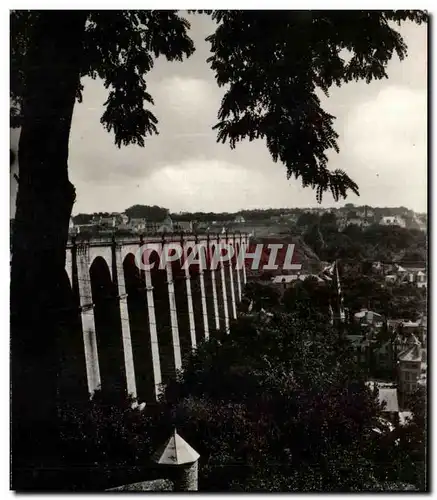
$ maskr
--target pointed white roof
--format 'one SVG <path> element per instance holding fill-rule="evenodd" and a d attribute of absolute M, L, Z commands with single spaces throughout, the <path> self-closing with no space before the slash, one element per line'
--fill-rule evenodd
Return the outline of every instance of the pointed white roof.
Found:
<path fill-rule="evenodd" d="M 159 448 L 155 453 L 152 458 L 153 461 L 159 464 L 166 465 L 181 465 L 196 462 L 200 456 L 189 444 L 178 435 L 175 428 L 173 433 L 162 447 Z"/>

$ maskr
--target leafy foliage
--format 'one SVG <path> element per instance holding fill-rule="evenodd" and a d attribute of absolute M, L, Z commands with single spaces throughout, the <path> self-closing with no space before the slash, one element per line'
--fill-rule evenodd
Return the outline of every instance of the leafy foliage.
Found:
<path fill-rule="evenodd" d="M 278 292 L 276 287 L 267 285 L 262 285 L 258 282 L 249 282 L 245 288 L 245 296 L 249 301 L 253 302 L 253 310 L 258 312 L 262 309 L 271 310 L 278 306 L 280 302 L 280 293 Z"/>
<path fill-rule="evenodd" d="M 111 395 L 98 392 L 93 399 L 82 404 L 64 404 L 60 409 L 60 419 L 59 423 L 64 461 L 63 465 L 64 470 L 69 476 L 67 484 L 76 490 L 101 490 L 110 486 L 117 486 L 128 480 L 130 475 L 135 473 L 139 467 L 147 464 L 155 444 L 153 440 L 153 419 L 150 414 L 146 415 L 131 407 L 133 400 L 119 397 L 115 398 Z M 64 489 L 65 485 L 60 484 L 57 488 Z"/>
<path fill-rule="evenodd" d="M 370 444 L 371 428 L 379 414 L 379 406 L 360 380 L 360 374 L 355 368 L 347 342 L 338 336 L 337 332 L 314 320 L 304 321 L 286 314 L 278 314 L 267 320 L 262 314 L 252 319 L 243 319 L 219 345 L 214 340 L 204 344 L 190 360 L 181 380 L 168 388 L 167 399 L 174 407 L 173 422 L 184 436 L 202 455 L 203 489 L 216 491 L 219 484 L 221 489 L 239 489 L 254 491 L 349 491 L 373 481 L 372 466 L 365 457 L 365 451 Z"/>
<path fill-rule="evenodd" d="M 426 468 L 427 454 L 427 408 L 426 389 L 421 386 L 410 398 L 409 404 L 412 411 L 412 416 L 405 426 L 399 428 L 396 433 L 396 438 L 399 444 L 393 451 L 391 459 L 397 472 L 401 477 L 403 481 L 411 483 L 417 486 L 420 491 L 426 491 L 428 487 Z"/>
<path fill-rule="evenodd" d="M 149 221 L 157 222 L 161 221 L 168 215 L 169 211 L 168 209 L 158 206 L 137 205 L 133 205 L 125 210 L 125 214 L 130 218 L 144 218 Z"/>
<path fill-rule="evenodd" d="M 316 279 L 309 277 L 303 281 L 299 281 L 285 291 L 282 302 L 286 311 L 294 313 L 303 319 L 310 319 L 315 320 L 316 318 L 321 322 L 329 322 L 331 315 L 329 306 L 332 304 L 334 293 L 333 289 L 328 285 L 319 283 Z"/>
<path fill-rule="evenodd" d="M 378 225 L 374 224 L 364 229 L 356 225 L 347 226 L 343 231 L 339 231 L 336 225 L 325 217 L 320 218 L 309 213 L 300 215 L 298 224 L 305 229 L 303 236 L 304 240 L 317 254 L 323 260 L 332 261 L 338 258 L 356 261 L 360 260 L 377 261 L 397 261 L 406 265 L 410 264 L 424 263 L 427 259 L 427 249 L 426 236 L 421 230 Z"/>
<path fill-rule="evenodd" d="M 386 284 L 383 276 L 379 276 L 371 273 L 366 274 L 359 270 L 349 270 L 342 275 L 342 286 L 344 294 L 345 305 L 351 313 L 357 312 L 362 308 L 368 308 L 388 318 L 400 318 L 416 320 L 420 313 L 426 311 L 426 290 L 418 288 L 413 284 L 394 284 L 390 285 Z"/>
<path fill-rule="evenodd" d="M 91 214 L 79 213 L 79 214 L 73 217 L 73 220 L 74 224 L 79 225 L 86 224 L 90 224 L 92 220 L 93 216 Z"/>

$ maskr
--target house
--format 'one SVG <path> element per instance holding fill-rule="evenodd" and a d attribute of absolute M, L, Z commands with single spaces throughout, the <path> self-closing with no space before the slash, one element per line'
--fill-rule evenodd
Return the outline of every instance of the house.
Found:
<path fill-rule="evenodd" d="M 406 268 L 399 266 L 397 271 L 400 277 L 400 283 L 410 283 L 415 284 L 418 288 L 427 287 L 427 279 L 426 272 L 425 268 L 414 268 L 410 267 Z"/>
<path fill-rule="evenodd" d="M 76 225 L 74 226 L 75 232 L 75 234 L 85 233 L 93 231 L 97 230 L 96 229 L 96 224 L 91 223 L 89 224 L 82 224 Z"/>
<path fill-rule="evenodd" d="M 355 210 L 356 216 L 362 218 L 366 219 L 370 219 L 374 217 L 374 212 L 371 207 L 367 206 L 364 206 L 359 208 L 355 208 Z"/>
<path fill-rule="evenodd" d="M 419 341 L 415 339 L 416 341 L 406 349 L 401 351 L 398 355 L 398 366 L 399 388 L 403 394 L 411 394 L 418 388 L 418 382 L 421 378 L 422 372 L 422 368 L 425 368 L 425 374 L 426 372 L 426 366 L 423 365 L 424 351 Z"/>
<path fill-rule="evenodd" d="M 401 217 L 396 215 L 394 216 L 383 216 L 379 222 L 380 225 L 391 226 L 399 226 L 403 228 L 407 227 L 406 226 L 406 221 Z"/>
<path fill-rule="evenodd" d="M 351 226 L 357 226 L 361 228 L 365 228 L 370 226 L 372 222 L 363 217 L 358 213 L 354 212 L 350 212 L 346 215 L 340 212 L 337 215 L 337 226 L 340 231 L 343 231 L 346 227 Z"/>
<path fill-rule="evenodd" d="M 122 214 L 117 214 L 118 222 L 118 223 L 123 225 L 127 225 L 129 221 L 129 217 L 124 213 L 120 213 Z"/>
<path fill-rule="evenodd" d="M 193 222 L 189 221 L 178 221 L 180 222 L 175 222 L 173 227 L 175 232 L 190 233 L 194 232 L 193 231 Z"/>
<path fill-rule="evenodd" d="M 117 216 L 115 215 L 111 215 L 109 216 L 101 216 L 99 221 L 99 225 L 107 227 L 112 227 L 112 228 L 116 227 L 117 223 Z"/>
<path fill-rule="evenodd" d="M 346 226 L 355 225 L 361 227 L 362 223 L 362 219 L 360 217 L 354 216 L 350 216 L 352 217 L 348 217 L 346 221 Z"/>
<path fill-rule="evenodd" d="M 140 233 L 145 231 L 147 223 L 145 218 L 130 218 L 128 223 L 128 227 L 133 231 L 137 233 Z"/>
<path fill-rule="evenodd" d="M 197 233 L 204 232 L 209 232 L 210 228 L 210 223 L 208 222 L 196 222 L 198 223 L 193 223 L 193 227 L 194 231 L 199 232 Z"/>
<path fill-rule="evenodd" d="M 424 271 L 419 271 L 416 276 L 416 284 L 418 288 L 427 288 L 427 280 L 426 275 Z"/>
<path fill-rule="evenodd" d="M 394 264 L 393 267 L 393 271 L 400 276 L 402 276 L 407 272 L 406 268 L 405 268 L 399 264 Z"/>
<path fill-rule="evenodd" d="M 234 222 L 240 224 L 244 224 L 246 222 L 244 217 L 241 215 L 237 215 L 234 220 Z"/>
<path fill-rule="evenodd" d="M 173 227 L 174 225 L 172 220 L 169 214 L 167 214 L 167 215 L 164 219 L 164 220 L 159 223 L 158 226 L 157 232 L 160 233 L 165 233 L 170 232 L 170 233 L 174 231 Z"/>

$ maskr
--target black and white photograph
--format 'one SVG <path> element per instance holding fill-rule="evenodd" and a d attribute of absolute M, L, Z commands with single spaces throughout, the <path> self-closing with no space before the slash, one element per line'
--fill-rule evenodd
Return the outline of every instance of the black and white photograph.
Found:
<path fill-rule="evenodd" d="M 10 305 L 5 326 L 4 399 L 9 408 L 3 448 L 8 449 L 8 490 L 25 493 L 182 492 L 219 493 L 424 493 L 430 491 L 430 404 L 428 392 L 429 241 L 428 204 L 431 195 L 429 158 L 431 13 L 426 10 L 324 9 L 312 9 L 299 3 L 200 10 L 131 8 L 128 4 L 84 10 L 85 3 L 44 7 L 36 2 L 31 10 L 9 8 L 9 202 L 9 276 L 3 278 Z"/>

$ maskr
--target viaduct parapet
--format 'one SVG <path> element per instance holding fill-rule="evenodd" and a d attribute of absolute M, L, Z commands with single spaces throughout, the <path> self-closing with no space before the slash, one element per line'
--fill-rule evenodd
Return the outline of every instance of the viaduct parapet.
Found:
<path fill-rule="evenodd" d="M 75 369 L 66 369 L 66 378 L 71 387 L 75 382 L 74 378 L 78 371 L 83 371 L 82 382 L 91 396 L 98 389 L 119 390 L 140 401 L 157 400 L 162 382 L 166 383 L 183 365 L 184 359 L 199 343 L 220 331 L 228 332 L 231 321 L 237 318 L 237 305 L 241 300 L 246 278 L 246 267 L 236 265 L 236 258 L 226 262 L 220 257 L 217 267 L 210 265 L 212 257 L 220 245 L 233 246 L 236 253 L 249 245 L 249 235 L 239 234 L 196 235 L 192 234 L 100 239 L 86 241 L 72 240 L 67 247 L 66 269 L 71 285 L 74 308 L 77 312 L 76 354 L 64 357 L 74 359 Z M 206 260 L 187 266 L 182 265 L 183 259 L 159 265 L 162 255 L 170 255 L 178 244 L 185 259 L 199 244 L 204 248 Z M 151 270 L 140 269 L 137 264 L 146 243 L 154 245 L 155 250 L 148 251 L 148 263 L 156 263 Z"/>

